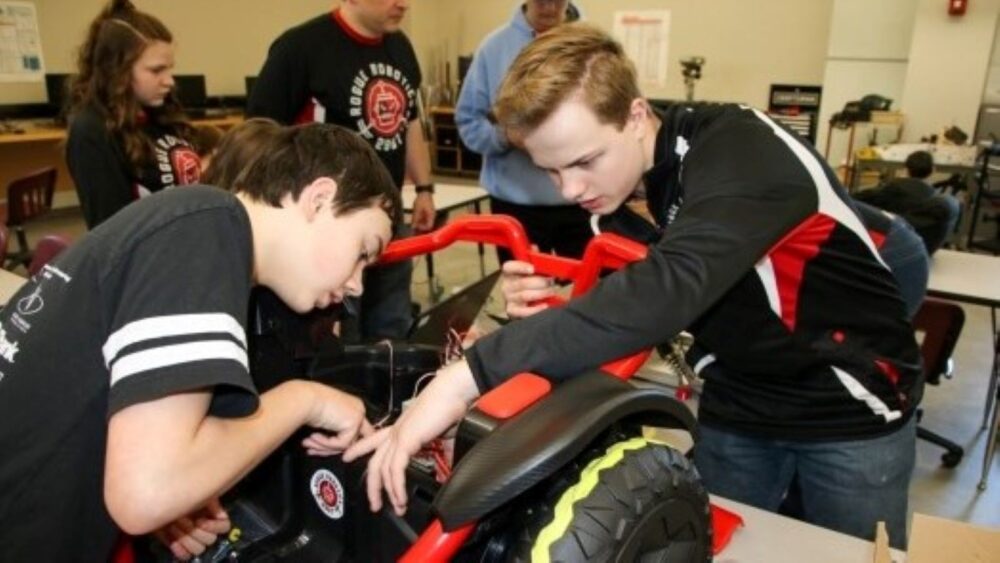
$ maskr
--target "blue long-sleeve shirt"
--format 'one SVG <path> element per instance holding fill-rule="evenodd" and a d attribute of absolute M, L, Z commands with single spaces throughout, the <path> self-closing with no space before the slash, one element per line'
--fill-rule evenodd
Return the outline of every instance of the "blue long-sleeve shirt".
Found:
<path fill-rule="evenodd" d="M 504 201 L 525 205 L 551 206 L 573 204 L 561 196 L 558 189 L 546 173 L 537 167 L 526 153 L 506 143 L 502 135 L 487 116 L 496 98 L 501 82 L 516 56 L 536 35 L 518 5 L 510 22 L 489 34 L 476 51 L 472 64 L 463 82 L 455 113 L 456 121 L 462 141 L 472 150 L 482 155 L 484 161 L 479 183 L 493 196 Z"/>

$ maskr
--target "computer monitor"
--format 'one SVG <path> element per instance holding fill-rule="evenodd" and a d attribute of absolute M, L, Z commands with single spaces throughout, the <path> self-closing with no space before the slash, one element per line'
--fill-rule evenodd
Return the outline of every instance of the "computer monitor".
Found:
<path fill-rule="evenodd" d="M 60 121 L 65 120 L 67 105 L 69 98 L 69 87 L 73 75 L 65 73 L 46 73 L 45 76 L 46 89 L 51 115 Z"/>
<path fill-rule="evenodd" d="M 185 110 L 203 111 L 207 106 L 207 96 L 205 76 L 200 74 L 196 75 L 188 75 L 174 74 L 175 90 L 175 96 L 178 101 Z"/>
<path fill-rule="evenodd" d="M 445 300 L 433 306 L 415 318 L 410 331 L 408 340 L 416 343 L 443 346 L 449 342 L 449 334 L 452 330 L 463 336 L 473 324 L 490 295 L 500 275 L 498 270 L 472 284 Z"/>

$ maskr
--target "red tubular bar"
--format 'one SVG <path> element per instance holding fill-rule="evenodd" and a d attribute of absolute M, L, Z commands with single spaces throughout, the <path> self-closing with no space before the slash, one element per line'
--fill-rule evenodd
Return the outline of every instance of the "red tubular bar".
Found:
<path fill-rule="evenodd" d="M 470 215 L 457 218 L 434 232 L 391 242 L 380 257 L 380 263 L 389 263 L 436 251 L 460 241 L 491 244 L 508 248 L 515 259 L 531 263 L 538 274 L 573 282 L 571 295 L 575 297 L 584 293 L 594 285 L 604 269 L 619 269 L 632 262 L 644 259 L 647 254 L 647 246 L 614 234 L 606 233 L 595 236 L 587 246 L 581 261 L 533 251 L 523 228 L 517 220 L 505 215 Z M 601 368 L 614 376 L 624 379 L 631 377 L 647 359 L 652 350 L 648 350 L 606 364 Z M 560 298 L 553 298 L 546 301 L 549 306 L 559 306 L 565 302 Z"/>
<path fill-rule="evenodd" d="M 436 231 L 391 242 L 384 251 L 380 259 L 380 263 L 389 263 L 436 251 L 460 241 L 490 244 L 507 248 L 515 259 L 531 263 L 538 274 L 574 282 L 574 296 L 583 293 L 595 283 L 602 269 L 618 269 L 631 262 L 645 258 L 647 251 L 646 246 L 613 234 L 599 234 L 589 243 L 581 261 L 533 251 L 522 226 L 512 217 L 501 215 L 471 215 L 457 218 Z"/>
<path fill-rule="evenodd" d="M 449 561 L 475 529 L 476 523 L 474 522 L 462 526 L 451 532 L 445 532 L 440 520 L 434 520 L 411 547 L 407 550 L 399 560 L 400 563 L 443 563 Z"/>

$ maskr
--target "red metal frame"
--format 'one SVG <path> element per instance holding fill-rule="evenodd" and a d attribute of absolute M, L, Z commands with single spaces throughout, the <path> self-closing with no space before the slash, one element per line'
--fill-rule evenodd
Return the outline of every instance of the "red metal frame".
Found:
<path fill-rule="evenodd" d="M 629 239 L 609 233 L 598 234 L 589 242 L 581 261 L 533 251 L 522 225 L 512 217 L 501 215 L 471 215 L 458 218 L 434 232 L 391 242 L 381 256 L 380 263 L 389 263 L 436 251 L 460 241 L 490 244 L 507 248 L 515 259 L 531 263 L 536 273 L 573 283 L 571 294 L 574 298 L 592 288 L 604 269 L 618 269 L 646 257 L 647 247 Z M 407 563 L 448 561 L 458 551 L 475 528 L 478 522 L 470 522 L 453 531 L 445 531 L 440 521 L 435 519 L 399 561 Z M 538 384 L 538 375 L 520 374 L 482 396 L 478 403 L 508 419 L 548 394 L 549 388 Z M 712 522 L 714 531 L 713 554 L 721 551 L 742 519 L 737 515 L 712 504 Z M 622 379 L 629 379 L 649 357 L 650 349 L 604 364 L 603 370 Z M 552 298 L 546 302 L 554 307 L 565 303 L 562 298 Z"/>
<path fill-rule="evenodd" d="M 521 224 L 511 217 L 502 215 L 471 215 L 457 218 L 439 229 L 430 233 L 391 242 L 381 256 L 380 263 L 389 263 L 436 251 L 461 241 L 490 244 L 507 248 L 515 259 L 531 263 L 536 273 L 572 283 L 572 297 L 579 296 L 591 288 L 605 269 L 620 269 L 628 264 L 645 258 L 649 249 L 644 245 L 611 233 L 599 234 L 590 241 L 581 260 L 571 259 L 534 251 Z M 603 370 L 622 379 L 628 379 L 643 365 L 652 350 L 646 350 L 605 364 Z M 546 301 L 550 306 L 563 305 L 564 299 L 553 298 Z"/>

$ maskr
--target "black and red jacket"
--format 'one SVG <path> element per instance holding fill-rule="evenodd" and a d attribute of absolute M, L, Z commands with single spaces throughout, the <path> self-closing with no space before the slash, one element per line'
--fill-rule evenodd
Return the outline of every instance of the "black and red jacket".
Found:
<path fill-rule="evenodd" d="M 735 105 L 675 106 L 663 114 L 655 149 L 655 166 L 644 175 L 649 210 L 663 233 L 645 260 L 606 277 L 597 287 L 565 307 L 539 313 L 481 339 L 467 354 L 479 387 L 490 388 L 517 372 L 532 371 L 560 379 L 663 341 L 686 329 L 709 354 L 703 361 L 712 363 L 699 406 L 700 423 L 743 433 L 784 439 L 831 440 L 869 437 L 893 431 L 909 419 L 923 392 L 919 353 L 896 283 L 850 200 L 831 169 L 813 149 L 759 111 Z"/>

